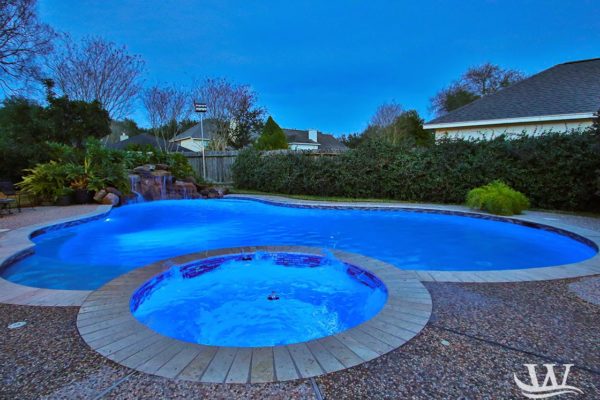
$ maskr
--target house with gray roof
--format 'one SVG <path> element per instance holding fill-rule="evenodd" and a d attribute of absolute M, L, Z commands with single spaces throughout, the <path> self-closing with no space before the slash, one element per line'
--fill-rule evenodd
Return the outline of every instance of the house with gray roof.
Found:
<path fill-rule="evenodd" d="M 177 144 L 149 134 L 144 133 L 130 137 L 125 134 L 122 134 L 119 141 L 111 143 L 105 143 L 106 147 L 114 149 L 127 150 L 133 148 L 140 148 L 150 146 L 158 150 L 166 150 L 170 152 L 187 152 L 189 150 Z"/>
<path fill-rule="evenodd" d="M 284 129 L 283 130 L 287 138 L 289 149 L 301 151 L 304 150 L 316 150 L 328 152 L 338 152 L 347 150 L 347 147 L 339 141 L 332 135 L 315 130 Z M 203 122 L 203 133 L 199 123 L 174 137 L 171 142 L 194 152 L 202 151 L 203 146 L 205 148 L 215 136 L 217 131 L 217 126 L 214 120 L 208 119 Z"/>
<path fill-rule="evenodd" d="M 317 150 L 327 152 L 339 152 L 347 150 L 347 147 L 332 135 L 323 133 L 319 131 L 311 129 L 307 130 L 290 129 L 282 128 L 283 131 L 287 138 L 289 150 Z"/>
<path fill-rule="evenodd" d="M 520 134 L 535 135 L 546 131 L 561 132 L 586 129 L 592 125 L 600 106 L 600 58 L 563 63 L 552 67 L 491 95 L 486 96 L 426 123 L 423 128 L 434 130 L 437 139 L 445 137 L 474 139 L 491 138 L 504 134 L 509 135 Z"/>
<path fill-rule="evenodd" d="M 198 152 L 207 147 L 210 141 L 215 137 L 217 130 L 217 122 L 212 119 L 205 119 L 203 122 L 203 126 L 197 124 L 172 138 L 170 141 L 188 150 L 189 151 Z"/>

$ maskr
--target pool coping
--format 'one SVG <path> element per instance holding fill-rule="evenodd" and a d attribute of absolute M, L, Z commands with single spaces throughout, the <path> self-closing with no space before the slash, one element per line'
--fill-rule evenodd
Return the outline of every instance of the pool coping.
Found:
<path fill-rule="evenodd" d="M 438 205 L 414 203 L 336 202 L 301 200 L 272 195 L 252 195 L 235 194 L 224 196 L 227 198 L 252 200 L 278 206 L 310 208 L 377 210 L 424 212 L 466 216 L 515 223 L 515 221 L 529 224 L 533 227 L 547 227 L 574 234 L 588 241 L 588 243 L 600 248 L 600 232 L 567 224 L 547 221 L 528 214 L 509 217 L 502 217 L 473 211 L 463 206 L 451 205 Z M 420 280 L 426 282 L 498 283 L 537 281 L 573 278 L 600 274 L 600 251 L 595 256 L 582 262 L 555 266 L 524 269 L 481 271 L 449 271 L 401 270 L 413 274 Z M 35 244 L 29 239 L 46 231 L 79 224 L 104 217 L 110 213 L 112 205 L 99 205 L 93 212 L 73 217 L 27 226 L 6 232 L 0 240 L 0 271 L 16 261 L 35 252 Z M 0 303 L 19 305 L 54 306 L 80 306 L 92 290 L 65 290 L 38 288 L 17 284 L 0 277 Z"/>
<path fill-rule="evenodd" d="M 143 284 L 153 277 L 177 265 L 184 265 L 193 261 L 224 255 L 251 253 L 258 251 L 326 255 L 321 248 L 298 246 L 258 246 L 220 249 L 189 254 L 168 259 L 133 270 L 111 281 L 89 295 L 81 307 L 77 319 L 78 332 L 90 348 L 116 363 L 138 371 L 172 379 L 209 383 L 267 383 L 309 378 L 349 368 L 371 360 L 398 348 L 419 334 L 429 320 L 432 310 L 431 296 L 422 283 L 411 274 L 381 261 L 360 255 L 334 250 L 327 250 L 340 260 L 372 273 L 387 287 L 388 295 L 385 305 L 373 318 L 338 334 L 295 344 L 263 347 L 237 347 L 201 345 L 167 337 L 151 329 L 136 319 L 130 311 L 131 296 Z"/>
<path fill-rule="evenodd" d="M 0 239 L 0 271 L 17 261 L 34 253 L 36 244 L 31 241 L 31 238 L 50 231 L 80 224 L 104 217 L 110 213 L 112 206 L 108 205 L 98 205 L 94 211 L 87 213 L 38 224 L 30 225 L 5 232 Z M 87 290 L 66 290 L 38 288 L 15 283 L 0 277 L 0 303 L 18 305 L 55 306 L 80 306 L 91 291 Z"/>

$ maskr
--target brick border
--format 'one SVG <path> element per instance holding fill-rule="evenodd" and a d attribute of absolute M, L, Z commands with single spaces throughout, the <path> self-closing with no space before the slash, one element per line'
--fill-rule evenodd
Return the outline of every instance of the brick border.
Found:
<path fill-rule="evenodd" d="M 231 248 L 195 253 L 169 259 L 134 270 L 115 279 L 94 292 L 86 299 L 78 314 L 77 325 L 80 335 L 90 348 L 117 363 L 138 371 L 173 379 L 210 383 L 260 383 L 284 381 L 312 377 L 349 368 L 376 358 L 401 346 L 419 333 L 427 323 L 432 311 L 432 301 L 429 292 L 413 275 L 381 261 L 359 255 L 333 250 L 328 250 L 342 261 L 366 270 L 379 278 L 387 288 L 388 298 L 385 305 L 375 317 L 357 326 L 338 334 L 301 343 L 279 346 L 249 348 L 199 345 L 163 336 L 138 321 L 130 311 L 131 296 L 143 284 L 153 277 L 173 267 L 211 257 L 260 251 L 308 254 L 324 256 L 323 249 L 297 246 L 261 246 L 253 247 Z"/>

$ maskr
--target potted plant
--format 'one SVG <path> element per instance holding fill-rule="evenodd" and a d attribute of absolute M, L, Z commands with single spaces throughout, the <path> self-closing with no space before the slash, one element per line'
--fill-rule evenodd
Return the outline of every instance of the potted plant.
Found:
<path fill-rule="evenodd" d="M 72 189 L 68 187 L 65 187 L 58 189 L 56 193 L 56 205 L 61 206 L 67 206 L 72 204 L 73 189 Z"/>
<path fill-rule="evenodd" d="M 76 204 L 85 204 L 89 202 L 91 198 L 91 194 L 88 188 L 88 180 L 86 176 L 81 176 L 76 178 L 71 182 L 70 186 L 74 193 L 74 199 Z"/>

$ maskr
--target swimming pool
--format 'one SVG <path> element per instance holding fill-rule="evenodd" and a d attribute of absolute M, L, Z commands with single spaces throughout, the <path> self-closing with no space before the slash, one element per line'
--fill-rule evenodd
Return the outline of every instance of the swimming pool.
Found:
<path fill-rule="evenodd" d="M 355 266 L 341 262 L 331 257 L 290 253 L 257 253 L 222 256 L 173 267 L 142 285 L 133 295 L 131 301 L 131 312 L 141 322 L 163 335 L 193 343 L 216 346 L 258 347 L 290 344 L 308 341 L 340 333 L 372 318 L 381 310 L 387 300 L 387 292 L 382 282 L 373 275 Z"/>
<path fill-rule="evenodd" d="M 541 267 L 579 262 L 595 255 L 596 249 L 570 237 L 547 230 L 487 219 L 425 212 L 282 207 L 251 200 L 223 199 L 212 201 L 189 200 L 149 202 L 114 209 L 107 217 L 75 226 L 48 232 L 33 239 L 36 244 L 35 253 L 6 268 L 1 275 L 6 279 L 29 286 L 59 289 L 95 289 L 114 278 L 135 268 L 163 259 L 203 250 L 231 247 L 267 245 L 300 245 L 335 249 L 362 254 L 388 262 L 401 269 L 457 271 L 496 270 Z"/>

